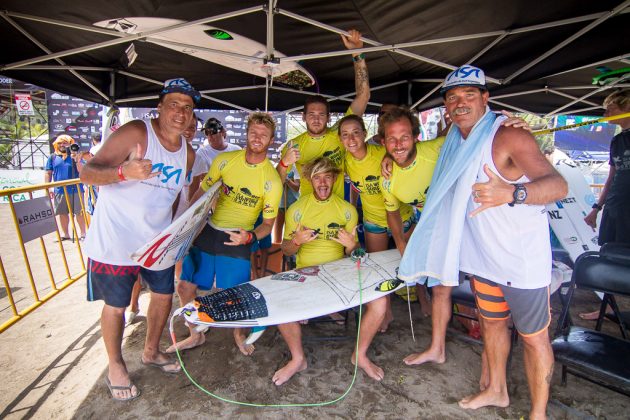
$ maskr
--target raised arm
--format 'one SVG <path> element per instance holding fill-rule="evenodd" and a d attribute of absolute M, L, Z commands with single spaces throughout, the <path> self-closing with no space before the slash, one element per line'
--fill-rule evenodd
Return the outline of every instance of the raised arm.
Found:
<path fill-rule="evenodd" d="M 353 113 L 360 116 L 364 113 L 370 98 L 370 91 L 368 70 L 364 54 L 352 54 L 354 66 L 356 96 L 350 106 Z M 347 49 L 357 49 L 363 47 L 363 42 L 361 39 L 361 33 L 356 30 L 350 30 L 348 36 L 342 35 L 342 39 L 344 44 Z"/>
<path fill-rule="evenodd" d="M 124 180 L 142 180 L 159 175 L 159 172 L 152 172 L 152 161 L 143 158 L 147 147 L 147 138 L 146 127 L 142 121 L 136 120 L 124 125 L 114 132 L 102 146 L 98 154 L 91 159 L 83 168 L 80 174 L 80 178 L 83 183 L 100 186 L 115 183 Z"/>

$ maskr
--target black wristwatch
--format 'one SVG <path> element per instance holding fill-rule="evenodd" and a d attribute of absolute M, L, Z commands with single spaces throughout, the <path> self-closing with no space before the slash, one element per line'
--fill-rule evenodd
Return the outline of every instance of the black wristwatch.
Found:
<path fill-rule="evenodd" d="M 596 209 L 600 211 L 603 209 L 603 206 L 599 205 L 598 203 L 594 203 L 592 206 L 592 209 Z"/>
<path fill-rule="evenodd" d="M 507 204 L 512 207 L 516 204 L 524 204 L 525 201 L 527 197 L 527 191 L 526 187 L 522 184 L 518 183 L 520 184 L 514 184 L 513 201 Z"/>

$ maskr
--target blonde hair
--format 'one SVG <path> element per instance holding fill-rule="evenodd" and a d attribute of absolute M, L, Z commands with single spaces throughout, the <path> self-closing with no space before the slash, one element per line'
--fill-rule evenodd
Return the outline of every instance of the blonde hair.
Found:
<path fill-rule="evenodd" d="M 602 105 L 606 108 L 612 104 L 617 105 L 620 109 L 625 110 L 630 109 L 630 89 L 623 89 L 615 92 L 607 96 Z"/>
<path fill-rule="evenodd" d="M 63 135 L 60 135 L 54 140 L 53 145 L 53 149 L 54 147 L 55 154 L 60 154 L 59 148 L 59 144 L 62 142 L 66 142 L 70 144 L 74 144 L 75 143 L 74 139 L 70 136 L 66 134 L 61 134 Z"/>
<path fill-rule="evenodd" d="M 315 175 L 323 173 L 331 173 L 337 177 L 342 171 L 336 166 L 332 160 L 326 157 L 320 157 L 310 162 L 305 165 L 303 170 L 305 175 L 308 180 L 312 179 Z"/>
<path fill-rule="evenodd" d="M 262 124 L 271 130 L 271 137 L 273 138 L 275 134 L 276 128 L 276 124 L 274 120 L 270 114 L 262 112 L 253 112 L 248 116 L 247 123 L 248 129 L 253 124 Z"/>

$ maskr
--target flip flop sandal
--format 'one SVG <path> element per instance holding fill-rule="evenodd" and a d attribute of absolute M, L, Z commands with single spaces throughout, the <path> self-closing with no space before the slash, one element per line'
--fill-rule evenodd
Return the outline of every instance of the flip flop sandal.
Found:
<path fill-rule="evenodd" d="M 112 399 L 119 401 L 130 401 L 135 399 L 139 397 L 141 394 L 140 388 L 136 387 L 137 393 L 135 396 L 133 395 L 127 398 L 119 398 L 114 396 L 114 392 L 120 390 L 129 390 L 131 394 L 132 389 L 135 385 L 130 381 L 128 386 L 112 386 L 108 378 L 109 377 L 105 377 L 105 382 L 110 392 Z"/>
<path fill-rule="evenodd" d="M 163 373 L 175 375 L 181 372 L 181 367 L 180 365 L 178 370 L 168 370 L 164 367 L 171 365 L 174 365 L 178 362 L 174 359 L 172 359 L 161 363 L 155 362 L 144 362 L 141 356 L 141 362 L 143 365 L 157 368 L 163 372 Z"/>
<path fill-rule="evenodd" d="M 60 240 L 54 240 L 55 243 L 66 241 L 68 241 L 71 239 L 68 237 L 61 237 Z"/>

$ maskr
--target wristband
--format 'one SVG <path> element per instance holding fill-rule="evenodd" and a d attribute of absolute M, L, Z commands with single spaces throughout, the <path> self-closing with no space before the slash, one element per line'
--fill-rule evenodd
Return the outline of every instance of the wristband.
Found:
<path fill-rule="evenodd" d="M 258 241 L 258 238 L 255 232 L 255 231 L 251 230 L 253 231 L 249 231 L 249 232 L 251 236 L 250 238 L 252 242 L 254 241 Z"/>
<path fill-rule="evenodd" d="M 253 242 L 253 237 L 251 232 L 247 232 L 248 234 L 247 240 L 245 241 L 244 245 L 245 245 L 249 244 Z"/>
<path fill-rule="evenodd" d="M 284 168 L 288 168 L 288 165 L 284 164 L 283 160 L 281 158 L 279 162 L 280 166 L 282 166 Z"/>
<path fill-rule="evenodd" d="M 365 59 L 365 57 L 364 53 L 360 53 L 359 55 L 355 56 L 352 57 L 353 61 L 355 62 L 359 62 Z"/>
<path fill-rule="evenodd" d="M 592 209 L 598 209 L 596 210 L 601 211 L 603 208 L 603 206 L 602 206 L 597 203 L 596 203 L 592 205 Z"/>
<path fill-rule="evenodd" d="M 122 166 L 123 165 L 120 165 L 117 170 L 118 177 L 120 181 L 126 181 L 126 179 L 123 173 Z"/>

